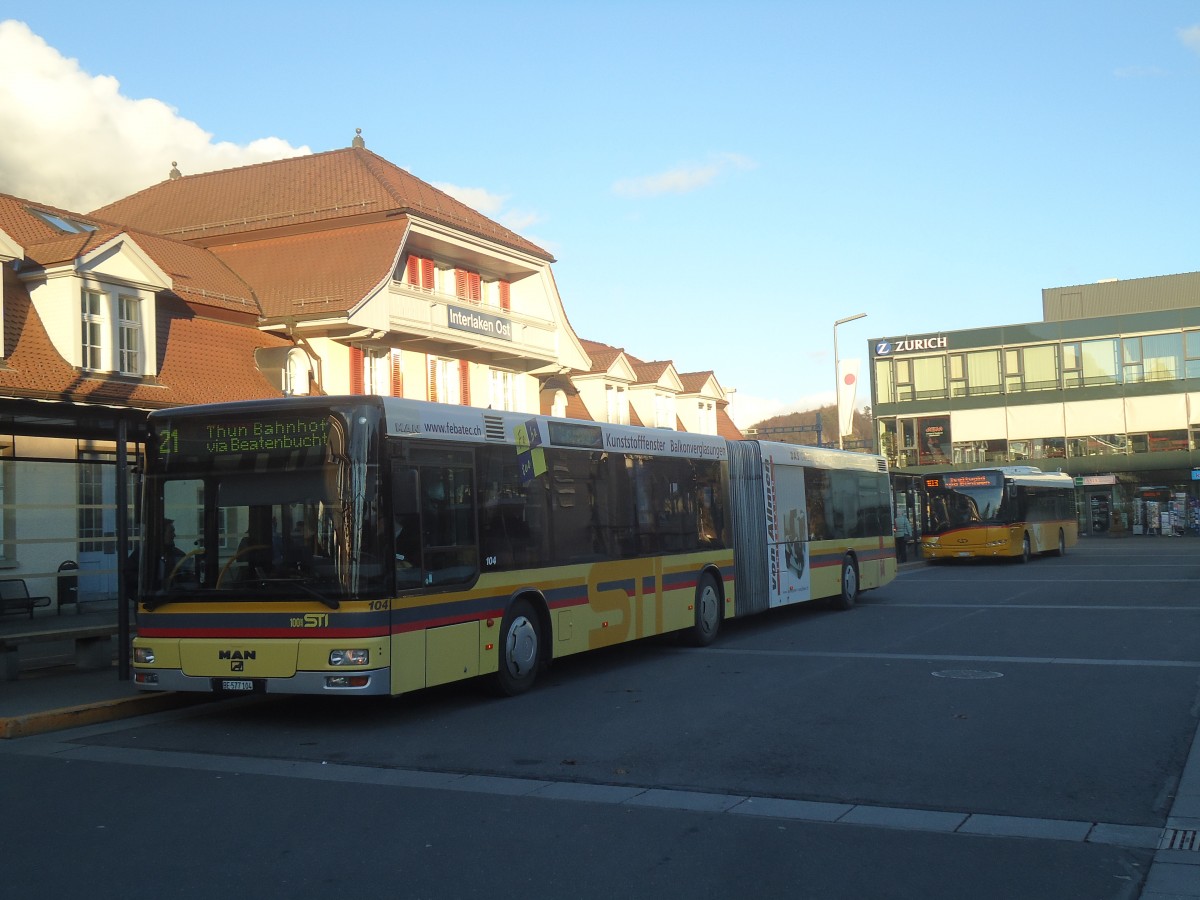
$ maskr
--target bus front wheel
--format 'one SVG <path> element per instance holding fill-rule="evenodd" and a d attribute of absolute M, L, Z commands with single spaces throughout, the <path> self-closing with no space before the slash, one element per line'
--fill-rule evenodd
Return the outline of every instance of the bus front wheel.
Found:
<path fill-rule="evenodd" d="M 694 625 L 685 632 L 685 639 L 690 646 L 702 647 L 711 644 L 715 639 L 720 629 L 722 614 L 721 596 L 715 580 L 711 574 L 706 573 L 701 576 L 696 588 Z"/>
<path fill-rule="evenodd" d="M 1058 541 L 1057 548 L 1055 552 L 1056 556 L 1060 557 L 1064 556 L 1066 552 L 1065 535 L 1062 529 L 1060 529 L 1058 535 Z"/>
<path fill-rule="evenodd" d="M 540 663 L 541 651 L 540 621 L 532 605 L 526 600 L 517 600 L 509 609 L 502 621 L 499 648 L 499 666 L 492 683 L 495 693 L 501 696 L 515 696 L 528 690 L 534 683 Z"/>
<path fill-rule="evenodd" d="M 859 583 L 857 566 L 852 556 L 848 553 L 843 559 L 841 566 L 840 593 L 833 598 L 832 605 L 838 610 L 848 610 L 854 606 L 859 592 Z"/>

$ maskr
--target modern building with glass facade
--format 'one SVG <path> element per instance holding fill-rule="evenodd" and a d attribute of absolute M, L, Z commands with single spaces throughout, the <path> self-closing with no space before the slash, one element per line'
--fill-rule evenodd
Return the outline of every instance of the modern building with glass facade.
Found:
<path fill-rule="evenodd" d="M 872 399 L 880 452 L 887 456 L 901 488 L 911 488 L 907 503 L 919 503 L 918 480 L 903 477 L 949 468 L 963 469 L 997 465 L 1031 465 L 1076 476 L 1081 534 L 1183 535 L 1200 533 L 1200 288 L 1200 272 L 1043 290 L 1043 322 L 954 331 L 931 330 L 870 340 Z"/>

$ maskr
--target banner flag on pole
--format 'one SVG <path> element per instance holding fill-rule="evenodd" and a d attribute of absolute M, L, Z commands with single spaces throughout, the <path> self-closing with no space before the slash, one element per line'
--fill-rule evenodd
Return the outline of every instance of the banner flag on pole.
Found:
<path fill-rule="evenodd" d="M 860 363 L 859 359 L 839 360 L 838 385 L 839 435 L 843 437 L 850 436 L 853 431 L 853 415 L 855 407 L 857 386 Z"/>

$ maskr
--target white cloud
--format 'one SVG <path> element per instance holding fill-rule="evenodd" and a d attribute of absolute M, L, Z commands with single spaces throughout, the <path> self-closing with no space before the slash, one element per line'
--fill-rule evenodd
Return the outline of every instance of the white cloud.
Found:
<path fill-rule="evenodd" d="M 80 69 L 78 61 L 61 55 L 20 21 L 0 21 L 0 136 L 0 191 L 78 212 L 85 212 L 166 179 L 173 161 L 186 175 L 311 153 L 308 147 L 294 147 L 278 137 L 261 138 L 246 145 L 213 141 L 212 135 L 162 101 L 154 99 L 132 99 L 121 94 L 119 81 L 110 76 L 94 76 Z"/>
<path fill-rule="evenodd" d="M 483 188 L 465 187 L 443 182 L 431 182 L 433 186 L 482 214 L 519 234 L 529 227 L 542 221 L 542 217 L 537 213 L 517 210 L 508 210 L 504 208 L 508 200 L 507 196 L 493 193 Z"/>
<path fill-rule="evenodd" d="M 661 173 L 642 177 L 621 179 L 614 183 L 612 189 L 617 195 L 629 197 L 645 197 L 671 193 L 684 194 L 706 187 L 722 174 L 731 169 L 746 170 L 754 167 L 753 161 L 740 154 L 718 154 L 708 163 L 687 163 Z"/>
<path fill-rule="evenodd" d="M 1183 44 L 1192 50 L 1200 54 L 1200 25 L 1194 25 L 1187 28 L 1179 29 L 1178 34 Z"/>

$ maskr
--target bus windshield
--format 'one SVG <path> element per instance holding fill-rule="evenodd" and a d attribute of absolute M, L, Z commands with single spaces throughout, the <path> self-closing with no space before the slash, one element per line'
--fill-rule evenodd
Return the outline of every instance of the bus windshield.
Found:
<path fill-rule="evenodd" d="M 345 599 L 381 596 L 387 587 L 390 557 L 386 552 L 378 486 L 379 410 L 371 406 L 319 406 L 308 404 L 257 415 L 250 413 L 167 416 L 154 421 L 147 457 L 144 556 L 137 565 L 142 597 L 149 608 L 180 600 L 253 599 L 315 599 L 334 609 Z"/>
<path fill-rule="evenodd" d="M 937 534 L 953 529 L 1004 522 L 1008 509 L 1005 499 L 1003 474 L 996 472 L 964 472 L 930 477 L 926 479 L 929 509 L 926 533 Z"/>

